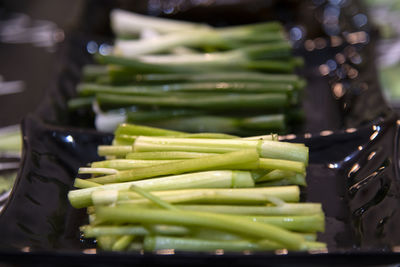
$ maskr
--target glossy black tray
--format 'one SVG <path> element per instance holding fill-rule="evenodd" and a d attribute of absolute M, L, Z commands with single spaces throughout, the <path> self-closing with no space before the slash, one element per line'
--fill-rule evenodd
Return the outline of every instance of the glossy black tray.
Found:
<path fill-rule="evenodd" d="M 305 56 L 306 66 L 301 72 L 308 82 L 304 104 L 307 119 L 303 129 L 295 135 L 288 135 L 286 140 L 303 142 L 310 147 L 310 164 L 307 171 L 307 185 L 302 194 L 303 201 L 321 202 L 327 217 L 326 223 L 327 229 L 319 238 L 328 244 L 328 251 L 324 253 L 302 253 L 276 254 L 271 252 L 250 254 L 228 253 L 221 255 L 210 253 L 177 253 L 166 255 L 155 253 L 110 253 L 93 250 L 93 244 L 80 239 L 78 228 L 85 220 L 86 216 L 83 210 L 74 210 L 68 202 L 67 195 L 79 167 L 98 158 L 96 151 L 97 145 L 110 143 L 113 136 L 93 130 L 92 118 L 80 113 L 67 113 L 66 101 L 75 95 L 75 87 L 79 80 L 82 66 L 93 61 L 86 50 L 87 41 L 95 40 L 99 43 L 110 41 L 112 37 L 105 18 L 112 7 L 124 7 L 134 10 L 146 7 L 144 3 L 132 6 L 131 1 L 88 1 L 86 12 L 83 12 L 84 23 L 77 33 L 67 35 L 67 40 L 61 49 L 59 73 L 47 98 L 35 114 L 26 118 L 23 123 L 24 143 L 22 166 L 10 198 L 0 216 L 0 262 L 40 265 L 127 265 L 139 264 L 173 266 L 180 264 L 200 265 L 224 263 L 234 266 L 245 265 L 335 265 L 378 265 L 400 263 L 400 231 L 398 226 L 400 201 L 398 160 L 399 138 L 399 117 L 383 100 L 374 65 L 374 49 L 376 33 L 369 24 L 357 28 L 349 23 L 355 15 L 364 12 L 358 1 L 249 1 L 260 9 L 245 8 L 242 1 L 224 5 L 196 6 L 183 11 L 163 16 L 202 21 L 210 21 L 214 24 L 250 22 L 249 16 L 255 21 L 271 18 L 279 18 L 290 29 L 307 26 L 306 36 L 295 43 L 296 53 Z M 350 43 L 345 40 L 337 46 L 329 32 L 331 25 L 318 17 L 338 9 L 341 11 L 338 24 L 349 33 L 364 31 L 371 38 L 365 43 Z M 339 53 L 345 56 L 344 63 L 324 73 L 324 68 L 337 59 Z M 304 44 L 309 39 L 316 45 L 326 44 L 312 49 Z M 349 75 L 348 68 L 356 70 L 357 75 Z M 362 58 L 361 62 L 352 60 L 357 55 Z M 277 12 L 264 12 L 272 8 Z M 195 3 L 203 1 L 187 1 Z"/>
<path fill-rule="evenodd" d="M 86 221 L 85 210 L 77 210 L 71 207 L 67 199 L 67 192 L 73 188 L 73 181 L 79 167 L 99 158 L 96 153 L 97 145 L 111 143 L 112 136 L 89 130 L 69 129 L 47 125 L 34 116 L 29 116 L 23 122 L 24 141 L 23 164 L 9 200 L 0 217 L 0 261 L 9 261 L 18 263 L 33 263 L 37 261 L 49 264 L 62 260 L 60 264 L 71 265 L 98 263 L 109 263 L 124 264 L 131 263 L 171 265 L 182 263 L 198 265 L 214 262 L 224 262 L 236 266 L 247 264 L 259 265 L 267 261 L 271 263 L 304 265 L 329 263 L 334 264 L 346 264 L 350 262 L 368 264 L 381 264 L 400 261 L 400 230 L 398 223 L 400 216 L 400 195 L 398 179 L 399 127 L 400 121 L 397 115 L 357 129 L 351 128 L 330 135 L 302 136 L 289 140 L 303 142 L 310 147 L 310 164 L 307 170 L 307 187 L 303 189 L 302 196 L 303 201 L 321 202 L 326 216 L 326 231 L 318 238 L 328 244 L 328 251 L 315 253 L 299 253 L 277 254 L 270 252 L 249 254 L 233 253 L 222 254 L 177 252 L 172 254 L 144 253 L 110 253 L 93 250 L 95 244 L 81 239 L 78 227 Z"/>

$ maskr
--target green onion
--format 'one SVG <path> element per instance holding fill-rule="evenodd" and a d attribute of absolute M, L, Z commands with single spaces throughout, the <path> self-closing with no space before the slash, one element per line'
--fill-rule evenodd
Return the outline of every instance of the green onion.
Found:
<path fill-rule="evenodd" d="M 214 229 L 221 230 L 248 236 L 255 238 L 267 239 L 280 244 L 285 248 L 297 250 L 302 249 L 305 241 L 303 237 L 278 227 L 262 223 L 253 222 L 247 219 L 237 216 L 217 214 L 205 212 L 170 210 L 146 209 L 141 208 L 133 209 L 125 207 L 105 207 L 101 206 L 96 209 L 96 219 L 98 223 L 103 223 L 107 222 L 114 223 L 157 223 L 188 226 L 207 227 Z"/>
<path fill-rule="evenodd" d="M 160 164 L 147 167 L 136 168 L 133 170 L 129 170 L 121 171 L 116 174 L 109 175 L 101 177 L 88 179 L 90 181 L 98 183 L 108 183 L 123 182 L 137 180 L 165 175 L 176 174 L 197 171 L 213 169 L 226 166 L 231 166 L 236 164 L 257 163 L 259 158 L 255 149 L 247 149 L 223 154 L 207 156 L 206 157 L 183 160 L 179 160 L 174 162 Z"/>
<path fill-rule="evenodd" d="M 76 208 L 80 208 L 87 207 L 93 204 L 91 196 L 94 191 L 105 190 L 127 190 L 133 185 L 139 186 L 149 191 L 162 190 L 187 189 L 190 188 L 229 188 L 254 187 L 254 183 L 250 173 L 243 171 L 236 171 L 226 170 L 224 171 L 211 171 L 199 172 L 155 178 L 146 180 L 121 183 L 117 183 L 93 187 L 81 189 L 73 190 L 68 193 L 68 198 L 72 206 Z"/>

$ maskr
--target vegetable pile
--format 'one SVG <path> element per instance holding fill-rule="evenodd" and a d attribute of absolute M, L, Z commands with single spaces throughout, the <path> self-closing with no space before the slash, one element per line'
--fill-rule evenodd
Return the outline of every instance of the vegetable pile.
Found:
<path fill-rule="evenodd" d="M 266 22 L 243 25 L 216 27 L 203 24 L 141 15 L 121 10 L 114 10 L 111 14 L 111 25 L 116 37 L 114 44 L 107 55 L 104 51 L 95 55 L 96 64 L 84 66 L 83 79 L 77 87 L 78 96 L 69 101 L 70 110 L 95 107 L 97 130 L 113 132 L 119 123 L 126 122 L 188 132 L 220 132 L 244 136 L 263 134 L 267 132 L 284 133 L 291 132 L 293 127 L 301 122 L 303 117 L 300 100 L 305 83 L 296 73 L 296 68 L 303 65 L 303 59 L 293 56 L 291 43 L 286 38 L 284 27 L 278 22 Z"/>
<path fill-rule="evenodd" d="M 81 168 L 74 184 L 76 189 L 69 191 L 68 198 L 74 208 L 87 208 L 89 223 L 80 227 L 85 238 L 95 238 L 100 249 L 116 251 L 174 249 L 180 251 L 213 251 L 219 249 L 226 251 L 267 251 L 281 249 L 296 251 L 326 249 L 326 244 L 316 240 L 318 232 L 323 232 L 325 228 L 325 217 L 320 203 L 300 202 L 300 188 L 306 185 L 306 168 L 308 161 L 308 149 L 304 144 L 279 141 L 277 135 L 242 137 L 219 133 L 188 133 L 132 124 L 120 124 L 116 130 L 112 145 L 98 146 L 98 154 L 106 158 Z"/>

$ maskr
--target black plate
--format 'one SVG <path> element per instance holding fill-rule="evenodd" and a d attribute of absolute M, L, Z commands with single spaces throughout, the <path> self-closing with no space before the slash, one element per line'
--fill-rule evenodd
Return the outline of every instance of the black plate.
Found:
<path fill-rule="evenodd" d="M 80 239 L 78 228 L 86 219 L 85 211 L 73 209 L 67 201 L 67 192 L 72 188 L 73 180 L 79 167 L 98 159 L 96 152 L 97 145 L 110 143 L 113 136 L 94 131 L 90 120 L 82 119 L 84 114 L 69 114 L 66 110 L 66 100 L 75 95 L 75 85 L 79 82 L 81 66 L 91 61 L 91 56 L 85 50 L 88 40 L 106 42 L 112 37 L 107 29 L 101 26 L 107 25 L 106 14 L 117 2 L 103 0 L 97 5 L 88 0 L 87 11 L 83 13 L 85 23 L 80 34 L 69 35 L 61 54 L 60 73 L 47 99 L 34 115 L 26 118 L 23 123 L 24 149 L 21 169 L 9 200 L 0 216 L 0 261 L 41 265 L 126 264 L 171 265 L 182 264 L 201 265 L 205 264 L 258 265 L 270 264 L 309 265 L 341 264 L 374 265 L 400 262 L 400 231 L 397 225 L 400 216 L 398 154 L 399 144 L 398 117 L 383 100 L 374 65 L 374 29 L 369 25 L 354 29 L 349 23 L 355 15 L 363 12 L 357 1 L 265 1 L 260 9 L 245 8 L 241 1 L 236 7 L 233 3 L 230 12 L 220 6 L 195 7 L 168 16 L 185 19 L 192 18 L 202 21 L 219 18 L 211 22 L 216 25 L 226 22 L 230 24 L 249 22 L 249 15 L 255 22 L 272 16 L 286 23 L 288 28 L 307 26 L 307 36 L 295 43 L 297 53 L 305 56 L 307 66 L 302 72 L 309 82 L 304 103 L 307 119 L 304 131 L 295 136 L 287 136 L 287 140 L 305 142 L 310 148 L 310 164 L 307 171 L 308 185 L 303 194 L 304 201 L 322 202 L 327 218 L 327 230 L 318 238 L 328 244 L 328 253 L 292 253 L 280 255 L 271 252 L 251 254 L 231 253 L 220 255 L 205 253 L 177 253 L 170 255 L 162 255 L 155 253 L 116 253 L 98 252 L 93 256 L 93 244 Z M 365 31 L 370 37 L 369 42 L 352 44 L 345 42 L 335 46 L 328 25 L 320 22 L 318 16 L 335 10 L 335 3 L 348 3 L 340 7 L 340 25 L 349 32 Z M 321 76 L 321 65 L 326 65 L 342 53 L 345 57 L 345 62 Z M 305 40 L 311 40 L 316 44 L 322 40 L 325 46 L 308 51 L 305 47 Z M 128 1 L 118 1 L 117 7 L 130 7 Z M 350 77 L 347 71 L 350 66 L 358 75 Z M 362 62 L 352 61 L 351 57 L 357 55 L 362 58 Z M 272 5 L 277 13 L 265 13 Z M 343 90 L 339 92 L 333 90 L 338 83 Z M 300 12 L 312 7 L 312 12 Z"/>
<path fill-rule="evenodd" d="M 98 159 L 96 152 L 97 145 L 110 143 L 113 136 L 87 130 L 58 128 L 44 124 L 37 118 L 30 116 L 23 122 L 24 142 L 23 165 L 9 200 L 0 218 L 0 227 L 2 234 L 0 241 L 0 259 L 18 255 L 21 262 L 29 261 L 42 255 L 51 255 L 49 261 L 65 257 L 77 260 L 81 256 L 84 263 L 114 260 L 118 263 L 135 262 L 164 264 L 168 265 L 172 262 L 190 263 L 196 259 L 200 263 L 206 263 L 212 260 L 227 260 L 238 265 L 244 261 L 250 264 L 258 264 L 265 260 L 270 260 L 277 263 L 293 263 L 296 259 L 305 264 L 330 260 L 340 263 L 346 263 L 350 254 L 363 262 L 366 258 L 370 263 L 387 262 L 397 260 L 400 242 L 400 230 L 398 223 L 400 216 L 400 194 L 398 180 L 399 127 L 400 121 L 397 116 L 357 129 L 352 128 L 325 136 L 303 136 L 291 140 L 303 142 L 310 147 L 310 164 L 307 171 L 308 186 L 304 188 L 303 201 L 321 202 L 326 216 L 326 232 L 320 235 L 318 239 L 328 243 L 328 252 L 315 254 L 305 253 L 292 253 L 281 255 L 268 252 L 249 255 L 234 253 L 221 255 L 202 253 L 179 253 L 168 255 L 160 255 L 156 253 L 115 253 L 97 252 L 96 256 L 85 254 L 94 252 L 92 243 L 81 240 L 78 227 L 86 221 L 85 212 L 71 207 L 67 199 L 67 192 L 73 188 L 73 180 L 79 167 Z M 371 254 L 377 256 L 374 261 L 370 261 Z"/>

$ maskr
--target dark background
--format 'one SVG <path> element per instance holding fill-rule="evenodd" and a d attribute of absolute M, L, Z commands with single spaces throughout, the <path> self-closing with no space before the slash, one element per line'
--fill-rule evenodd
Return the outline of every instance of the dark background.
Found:
<path fill-rule="evenodd" d="M 26 114 L 34 111 L 41 102 L 49 89 L 59 64 L 59 48 L 65 40 L 65 35 L 77 28 L 80 17 L 82 13 L 85 1 L 80 0 L 66 1 L 38 0 L 4 0 L 0 2 L 0 32 L 5 27 L 4 22 L 22 13 L 29 16 L 29 21 L 27 21 L 27 26 L 34 27 L 43 20 L 54 22 L 54 33 L 46 32 L 46 34 L 53 35 L 54 41 L 54 46 L 39 46 L 33 42 L 28 42 L 8 43 L 0 34 L 0 75 L 3 76 L 4 81 L 13 81 L 20 80 L 25 83 L 25 90 L 21 93 L 5 95 L 0 95 L 0 127 L 16 124 L 19 124 Z"/>

